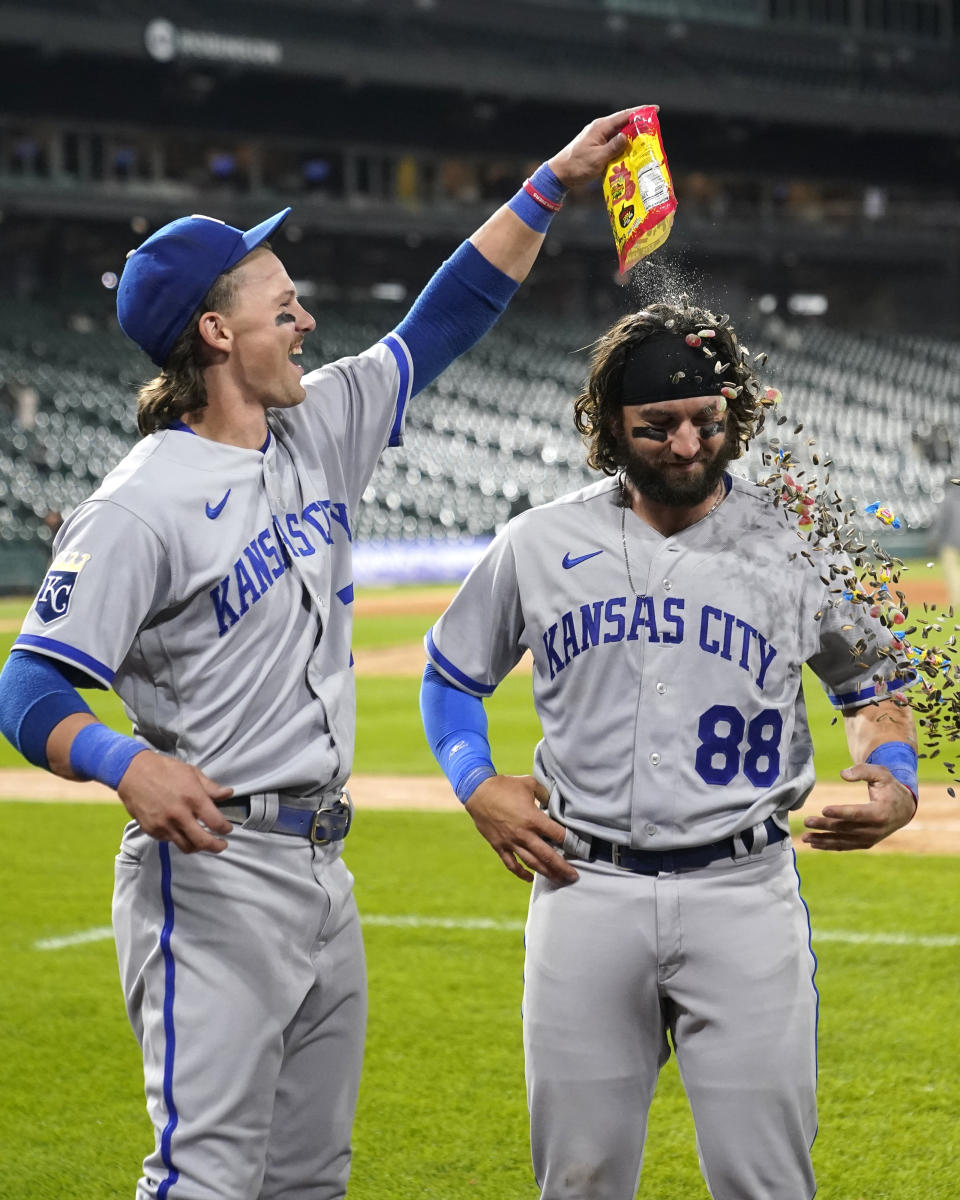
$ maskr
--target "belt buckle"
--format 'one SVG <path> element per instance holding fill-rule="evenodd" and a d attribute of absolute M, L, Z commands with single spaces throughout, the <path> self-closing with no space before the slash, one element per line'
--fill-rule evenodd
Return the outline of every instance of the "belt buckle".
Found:
<path fill-rule="evenodd" d="M 341 840 L 346 837 L 352 823 L 353 808 L 352 799 L 348 790 L 343 788 L 337 800 L 331 807 L 318 809 L 314 814 L 308 837 L 311 843 L 317 845 L 326 845 L 335 840 Z M 318 825 L 321 819 L 329 815 L 338 817 L 344 814 L 346 815 L 345 825 L 338 838 L 318 837 Z"/>
<path fill-rule="evenodd" d="M 613 866 L 620 868 L 621 864 L 620 855 L 621 857 L 621 845 L 615 842 L 611 844 L 611 861 Z"/>

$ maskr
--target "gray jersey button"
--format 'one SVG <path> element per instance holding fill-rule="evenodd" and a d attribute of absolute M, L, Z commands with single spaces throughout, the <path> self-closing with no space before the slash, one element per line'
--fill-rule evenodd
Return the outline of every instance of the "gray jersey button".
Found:
<path fill-rule="evenodd" d="M 649 760 L 651 764 L 655 766 L 659 764 L 661 760 L 661 756 L 658 752 L 654 752 L 649 755 Z"/>
<path fill-rule="evenodd" d="M 662 584 L 664 590 L 669 591 L 672 587 L 672 582 L 668 579 L 663 579 Z"/>
<path fill-rule="evenodd" d="M 656 691 L 661 695 L 666 693 L 667 687 L 665 683 L 659 680 L 656 684 Z"/>
<path fill-rule="evenodd" d="M 644 827 L 644 833 L 649 837 L 655 836 L 658 832 L 658 827 L 652 823 L 647 823 Z"/>

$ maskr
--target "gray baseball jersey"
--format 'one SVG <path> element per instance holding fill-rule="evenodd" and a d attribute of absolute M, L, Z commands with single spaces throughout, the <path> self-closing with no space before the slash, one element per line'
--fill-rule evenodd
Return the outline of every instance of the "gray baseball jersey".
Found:
<path fill-rule="evenodd" d="M 764 488 L 730 476 L 729 493 L 715 512 L 672 537 L 664 537 L 618 503 L 619 484 L 610 478 L 517 516 L 498 535 L 427 638 L 428 657 L 452 683 L 483 698 L 491 693 L 527 649 L 532 653 L 534 699 L 544 734 L 535 754 L 535 773 L 557 789 L 563 807 L 553 814 L 574 830 L 647 849 L 677 849 L 715 842 L 802 804 L 814 782 L 812 750 L 801 687 L 801 666 L 810 664 L 839 708 L 855 707 L 899 685 L 892 660 L 877 653 L 893 636 L 861 606 L 842 599 L 843 579 L 831 576 L 827 553 L 813 551 Z"/>
<path fill-rule="evenodd" d="M 350 643 L 352 620 L 351 515 L 385 445 L 399 441 L 413 375 L 405 343 L 390 334 L 381 344 L 302 378 L 307 397 L 297 408 L 267 412 L 268 438 L 258 451 L 217 443 L 179 426 L 145 437 L 66 523 L 55 547 L 55 558 L 16 644 L 67 662 L 121 695 L 137 736 L 148 746 L 191 763 L 236 793 L 314 791 L 339 785 L 351 771 L 355 725 Z M 145 1092 L 157 1142 L 146 1158 L 137 1196 L 226 1194 L 241 1200 L 303 1193 L 329 1198 L 344 1196 L 366 1018 L 365 970 L 359 919 L 340 842 L 316 848 L 307 840 L 235 826 L 224 854 L 182 854 L 129 823 L 115 867 L 114 926 L 128 1013 L 143 1050 Z"/>
<path fill-rule="evenodd" d="M 198 437 L 182 426 L 145 437 L 65 523 L 55 545 L 55 559 L 15 644 L 71 664 L 120 694 L 138 737 L 153 748 L 195 765 L 238 794 L 306 788 L 345 781 L 351 769 L 354 740 L 354 688 L 350 651 L 352 619 L 351 516 L 387 442 L 398 445 L 412 380 L 408 350 L 393 333 L 360 356 L 344 359 L 303 377 L 307 399 L 294 409 L 268 411 L 269 439 L 261 450 L 248 450 Z"/>
<path fill-rule="evenodd" d="M 561 886 L 539 873 L 534 880 L 525 932 L 523 1031 L 533 1162 L 542 1200 L 588 1195 L 594 1200 L 633 1200 L 640 1175 L 650 1101 L 672 1041 L 693 1114 L 701 1169 L 714 1200 L 810 1200 L 816 1188 L 809 1150 L 816 1131 L 816 992 L 807 911 L 800 897 L 791 844 L 762 823 L 802 803 L 813 783 L 812 749 L 801 688 L 802 665 L 811 664 L 840 708 L 860 705 L 896 686 L 895 664 L 879 652 L 892 636 L 860 606 L 843 599 L 842 563 L 811 547 L 766 490 L 733 477 L 723 502 L 695 524 L 667 538 L 619 505 L 619 482 L 610 478 L 515 518 L 496 538 L 426 640 L 429 657 L 450 682 L 481 697 L 490 694 L 526 649 L 532 653 L 534 697 L 543 732 L 533 771 L 551 789 L 550 813 L 569 828 L 563 852 L 576 861 L 577 881 Z M 647 870 L 614 866 L 587 837 L 666 852 L 725 842 L 727 851 L 705 865 L 687 868 L 663 855 Z"/>

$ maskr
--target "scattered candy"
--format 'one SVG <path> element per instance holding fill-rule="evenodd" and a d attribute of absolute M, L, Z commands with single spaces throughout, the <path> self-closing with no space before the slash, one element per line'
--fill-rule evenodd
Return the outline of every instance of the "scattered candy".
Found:
<path fill-rule="evenodd" d="M 672 384 L 676 384 L 686 377 L 685 371 L 680 370 L 670 376 L 670 381 Z"/>
<path fill-rule="evenodd" d="M 901 529 L 901 523 L 890 508 L 882 505 L 878 501 L 868 505 L 864 509 L 865 513 L 874 515 L 880 521 L 890 527 L 897 529 Z"/>
<path fill-rule="evenodd" d="M 685 338 L 715 364 L 718 395 L 711 400 L 717 414 L 731 406 L 739 418 L 743 412 L 761 426 L 766 416 L 768 433 L 759 448 L 761 460 L 771 475 L 758 481 L 770 490 L 772 503 L 786 512 L 798 533 L 797 551 L 784 553 L 790 574 L 812 567 L 823 586 L 823 600 L 813 620 L 827 620 L 832 609 L 846 603 L 852 612 L 842 628 L 854 669 L 863 672 L 861 685 L 871 702 L 912 709 L 922 734 L 922 757 L 958 759 L 957 763 L 939 759 L 954 780 L 960 779 L 960 746 L 946 747 L 960 741 L 960 633 L 952 610 L 925 603 L 922 621 L 910 620 L 906 597 L 896 586 L 907 567 L 873 539 L 860 536 L 863 511 L 892 529 L 901 529 L 901 521 L 887 505 L 845 501 L 823 472 L 833 464 L 826 451 L 813 452 L 815 438 L 800 438 L 799 450 L 789 435 L 803 435 L 804 425 L 796 418 L 807 414 L 768 411 L 784 402 L 781 390 L 765 384 L 755 372 L 767 362 L 766 353 L 753 354 L 732 335 L 724 347 L 734 362 L 725 365 L 704 341 L 716 337 L 725 319 L 698 311 L 704 326 Z M 899 717 L 880 711 L 877 721 L 899 721 Z M 853 606 L 863 606 L 860 624 L 853 615 Z M 960 486 L 960 474 L 952 482 Z"/>

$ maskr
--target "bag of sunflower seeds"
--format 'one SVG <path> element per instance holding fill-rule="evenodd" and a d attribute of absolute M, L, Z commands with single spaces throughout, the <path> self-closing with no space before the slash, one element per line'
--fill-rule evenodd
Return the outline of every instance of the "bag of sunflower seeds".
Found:
<path fill-rule="evenodd" d="M 625 274 L 636 262 L 650 254 L 665 242 L 671 230 L 677 203 L 662 141 L 656 106 L 645 106 L 632 112 L 622 131 L 629 141 L 625 154 L 608 165 L 603 181 L 603 190 L 618 255 L 620 274 Z"/>

